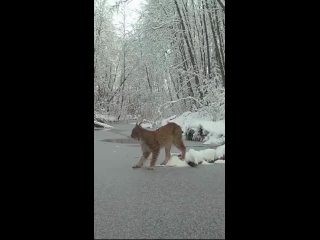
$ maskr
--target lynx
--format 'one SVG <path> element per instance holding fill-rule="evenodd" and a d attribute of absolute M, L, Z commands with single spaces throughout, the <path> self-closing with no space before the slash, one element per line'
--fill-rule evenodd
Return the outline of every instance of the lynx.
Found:
<path fill-rule="evenodd" d="M 134 168 L 138 168 L 142 167 L 147 158 L 152 154 L 152 158 L 150 164 L 151 166 L 147 168 L 152 170 L 155 165 L 158 156 L 161 148 L 164 147 L 165 149 L 165 160 L 160 165 L 166 165 L 169 160 L 171 156 L 170 152 L 172 144 L 176 146 L 181 152 L 181 160 L 185 160 L 186 148 L 182 140 L 182 130 L 180 126 L 175 123 L 170 122 L 166 125 L 161 127 L 154 131 L 148 130 L 141 127 L 141 123 L 136 125 L 132 130 L 131 137 L 140 141 L 142 152 L 143 154 L 137 164 L 132 167 Z"/>

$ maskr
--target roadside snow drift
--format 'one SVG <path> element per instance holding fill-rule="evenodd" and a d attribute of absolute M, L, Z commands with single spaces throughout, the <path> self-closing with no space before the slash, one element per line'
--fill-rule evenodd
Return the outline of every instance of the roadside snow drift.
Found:
<path fill-rule="evenodd" d="M 216 149 L 207 149 L 196 151 L 198 150 L 190 149 L 190 150 L 186 152 L 186 156 L 185 161 L 180 160 L 177 154 L 172 154 L 171 158 L 165 166 L 168 167 L 187 167 L 191 166 L 187 162 L 191 162 L 197 165 L 201 164 L 206 165 L 211 165 L 215 163 L 225 163 L 224 157 L 225 151 L 225 147 L 223 146 L 225 145 L 221 146 Z M 159 164 L 155 166 L 163 166 Z"/>
<path fill-rule="evenodd" d="M 192 140 L 201 141 L 205 144 L 209 144 L 217 146 L 223 145 L 225 142 L 225 120 L 215 121 L 211 121 L 209 116 L 203 115 L 197 112 L 186 112 L 178 117 L 173 116 L 163 120 L 161 123 L 162 126 L 170 122 L 174 122 L 181 126 L 182 129 L 185 134 L 192 132 Z"/>
<path fill-rule="evenodd" d="M 96 121 L 94 121 L 94 126 L 100 128 L 113 128 L 113 126 L 108 125 L 108 124 Z"/>

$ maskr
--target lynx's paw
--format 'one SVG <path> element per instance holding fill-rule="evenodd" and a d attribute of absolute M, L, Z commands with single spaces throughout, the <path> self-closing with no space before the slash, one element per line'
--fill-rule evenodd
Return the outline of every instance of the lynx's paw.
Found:
<path fill-rule="evenodd" d="M 138 165 L 134 165 L 134 166 L 131 167 L 133 168 L 140 168 L 142 167 Z"/>

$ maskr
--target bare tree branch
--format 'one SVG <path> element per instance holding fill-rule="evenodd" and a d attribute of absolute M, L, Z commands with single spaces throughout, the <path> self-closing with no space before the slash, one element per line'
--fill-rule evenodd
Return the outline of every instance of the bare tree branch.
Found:
<path fill-rule="evenodd" d="M 220 6 L 222 7 L 223 11 L 225 11 L 225 6 L 224 2 L 223 4 L 221 0 L 217 0 Z"/>

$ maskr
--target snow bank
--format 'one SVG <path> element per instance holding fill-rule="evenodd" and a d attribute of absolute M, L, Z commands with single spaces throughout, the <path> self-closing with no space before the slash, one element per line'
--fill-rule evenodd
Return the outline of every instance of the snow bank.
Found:
<path fill-rule="evenodd" d="M 188 149 L 190 150 L 186 152 L 186 157 L 184 161 L 180 160 L 176 153 L 172 153 L 171 159 L 168 162 L 165 166 L 168 167 L 189 167 L 189 166 L 188 162 L 192 162 L 196 165 L 202 164 L 203 165 L 212 165 L 215 163 L 225 163 L 224 156 L 224 146 L 222 146 L 216 149 L 209 149 L 199 150 L 199 151 L 192 149 Z M 220 158 L 224 158 L 220 160 L 216 160 Z M 159 164 L 155 166 L 163 166 Z M 149 164 L 148 162 L 147 165 Z"/>
<path fill-rule="evenodd" d="M 180 160 L 178 156 L 174 155 L 172 156 L 171 157 L 171 158 L 165 166 L 168 167 L 168 166 L 171 167 L 169 166 L 174 167 L 189 167 L 188 163 L 185 161 Z M 162 165 L 156 165 L 159 166 L 164 166 Z"/>
<path fill-rule="evenodd" d="M 210 120 L 211 116 L 202 112 L 186 112 L 178 117 L 172 116 L 166 119 L 162 120 L 161 125 L 165 125 L 169 122 L 174 122 L 181 126 L 184 133 L 187 134 L 191 131 L 193 131 L 193 140 L 202 140 L 204 144 L 220 145 L 224 144 L 225 140 L 225 120 L 215 121 Z"/>
<path fill-rule="evenodd" d="M 97 127 L 108 128 L 112 128 L 114 127 L 107 124 L 96 121 L 94 121 L 94 125 Z"/>
<path fill-rule="evenodd" d="M 223 146 L 218 146 L 220 147 L 216 148 L 216 158 L 223 158 L 224 160 L 225 154 L 225 145 L 221 145 Z"/>
<path fill-rule="evenodd" d="M 101 114 L 95 114 L 97 120 L 99 120 L 105 123 L 108 122 L 115 122 L 117 121 L 117 117 L 111 115 Z"/>
<path fill-rule="evenodd" d="M 195 162 L 193 163 L 199 164 L 203 162 L 204 161 L 208 162 L 216 160 L 215 159 L 215 150 L 213 149 L 208 149 L 197 151 L 193 149 L 190 149 L 186 154 L 186 161 L 191 162 Z"/>
<path fill-rule="evenodd" d="M 221 163 L 225 163 L 224 156 L 224 146 L 216 149 L 207 149 L 196 151 L 198 150 L 190 149 L 186 154 L 186 161 L 188 162 L 192 162 L 196 164 L 204 164 Z M 222 160 L 217 160 L 217 159 L 221 159 Z"/>

